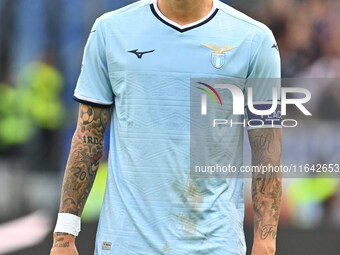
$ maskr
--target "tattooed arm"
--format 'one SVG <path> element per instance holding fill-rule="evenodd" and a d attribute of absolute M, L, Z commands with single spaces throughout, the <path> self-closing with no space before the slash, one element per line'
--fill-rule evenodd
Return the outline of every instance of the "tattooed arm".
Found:
<path fill-rule="evenodd" d="M 276 248 L 276 236 L 278 225 L 282 188 L 282 182 L 281 173 L 263 172 L 261 166 L 281 166 L 282 129 L 277 129 L 270 128 L 266 129 L 255 129 L 248 132 L 250 142 L 252 151 L 252 166 L 258 166 L 261 171 L 253 173 L 252 189 L 252 193 L 254 216 L 254 240 L 252 252 L 252 255 L 271 255 L 275 254 Z"/>
<path fill-rule="evenodd" d="M 108 119 L 110 113 L 110 109 L 89 106 L 89 105 L 80 104 L 77 128 L 74 134 L 72 141 L 71 149 L 64 176 L 59 212 L 73 214 L 81 216 L 85 203 L 92 187 L 104 148 L 104 139 L 105 131 Z M 75 245 L 75 237 L 69 234 L 63 233 L 55 233 L 53 246 L 51 251 L 51 255 L 71 255 L 78 254 Z"/>

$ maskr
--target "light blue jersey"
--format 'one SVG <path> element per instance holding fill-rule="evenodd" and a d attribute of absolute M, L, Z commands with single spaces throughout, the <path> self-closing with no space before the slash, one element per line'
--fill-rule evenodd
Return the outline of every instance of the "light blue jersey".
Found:
<path fill-rule="evenodd" d="M 105 107 L 113 105 L 111 124 L 109 167 L 105 195 L 97 234 L 95 254 L 106 255 L 143 254 L 148 255 L 165 254 L 169 255 L 196 254 L 243 255 L 246 251 L 243 229 L 244 208 L 242 179 L 190 179 L 190 78 L 280 78 L 280 61 L 276 43 L 270 30 L 262 24 L 255 21 L 221 2 L 214 0 L 214 7 L 207 16 L 194 24 L 180 26 L 168 19 L 158 10 L 156 1 L 143 0 L 119 10 L 108 13 L 97 19 L 92 29 L 85 49 L 82 69 L 74 96 L 76 100 L 86 104 L 92 104 Z M 267 100 L 269 92 L 263 86 L 255 91 L 256 101 Z M 233 165 L 242 163 L 242 153 L 238 154 L 238 150 L 232 150 Z M 233 137 L 235 146 L 243 148 L 243 127 L 240 128 L 242 135 Z"/>

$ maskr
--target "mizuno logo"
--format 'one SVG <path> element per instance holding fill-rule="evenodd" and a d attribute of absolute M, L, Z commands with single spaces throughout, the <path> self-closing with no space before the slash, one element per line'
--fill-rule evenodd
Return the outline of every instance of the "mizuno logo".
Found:
<path fill-rule="evenodd" d="M 274 45 L 270 48 L 274 48 L 279 51 L 278 45 L 276 44 L 272 44 Z"/>
<path fill-rule="evenodd" d="M 132 50 L 127 52 L 132 53 L 136 55 L 138 59 L 142 59 L 143 55 L 145 54 L 154 52 L 156 50 L 152 50 L 143 52 L 138 52 L 138 49 L 135 50 Z"/>

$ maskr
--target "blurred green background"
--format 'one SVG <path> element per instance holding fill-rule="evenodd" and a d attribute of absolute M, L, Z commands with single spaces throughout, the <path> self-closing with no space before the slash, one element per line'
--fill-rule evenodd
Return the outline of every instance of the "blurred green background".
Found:
<path fill-rule="evenodd" d="M 94 20 L 103 13 L 134 2 L 130 0 L 0 0 L 0 254 L 49 254 L 59 201 L 62 178 L 76 122 L 77 104 L 72 99 L 73 92 L 80 70 L 83 48 Z M 273 32 L 277 40 L 282 60 L 282 76 L 289 78 L 323 78 L 323 83 L 316 82 L 305 85 L 312 93 L 312 100 L 309 105 L 313 114 L 313 121 L 305 122 L 302 130 L 284 130 L 283 162 L 304 163 L 340 163 L 339 119 L 340 115 L 340 42 L 340 0 L 261 0 L 255 1 L 237 0 L 225 2 L 267 25 Z M 320 179 L 307 175 L 305 179 L 285 179 L 277 254 L 340 255 L 340 192 L 338 179 Z M 85 209 L 83 217 L 83 230 L 77 240 L 80 255 L 93 254 L 95 232 L 104 189 L 107 167 L 104 157 L 96 182 Z M 250 195 L 250 180 L 245 181 L 246 202 L 245 230 L 249 249 L 252 239 L 252 211 Z M 245 159 L 250 161 L 249 145 L 245 146 Z"/>

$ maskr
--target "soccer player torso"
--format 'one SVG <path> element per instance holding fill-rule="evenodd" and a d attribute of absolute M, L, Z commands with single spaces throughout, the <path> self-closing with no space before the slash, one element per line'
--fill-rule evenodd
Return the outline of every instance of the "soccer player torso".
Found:
<path fill-rule="evenodd" d="M 90 54 L 85 52 L 83 70 L 74 95 L 78 100 L 107 104 L 114 103 L 111 127 L 109 169 L 104 200 L 96 242 L 96 254 L 245 254 L 245 246 L 243 230 L 243 184 L 241 179 L 210 178 L 204 179 L 190 179 L 190 80 L 194 78 L 230 78 L 245 79 L 252 75 L 251 63 L 261 42 L 268 32 L 265 27 L 218 1 L 214 1 L 214 7 L 206 17 L 196 23 L 181 27 L 164 17 L 158 9 L 155 1 L 144 0 L 117 11 L 103 15 L 96 23 L 90 36 L 95 36 L 101 42 L 92 47 L 89 40 L 88 51 L 102 56 L 91 61 Z M 226 134 L 230 139 L 231 146 L 226 153 L 230 159 L 230 164 L 239 166 L 242 164 L 243 128 L 241 127 Z M 100 68 L 100 74 L 89 69 Z M 99 83 L 90 85 L 89 79 Z M 240 89 L 245 89 L 241 82 Z M 232 101 L 224 103 L 232 105 Z"/>

